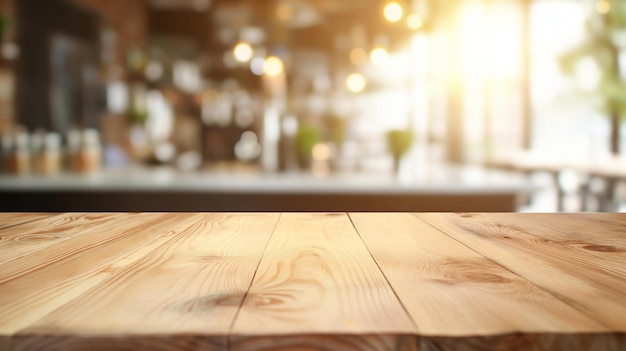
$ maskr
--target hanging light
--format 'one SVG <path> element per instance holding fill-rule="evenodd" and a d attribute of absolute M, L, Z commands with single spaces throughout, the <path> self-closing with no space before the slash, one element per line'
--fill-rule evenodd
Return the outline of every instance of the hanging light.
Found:
<path fill-rule="evenodd" d="M 391 1 L 387 3 L 386 3 L 383 10 L 384 16 L 388 21 L 393 23 L 397 22 L 402 18 L 404 14 L 404 10 L 402 6 L 399 2 L 395 1 Z"/>

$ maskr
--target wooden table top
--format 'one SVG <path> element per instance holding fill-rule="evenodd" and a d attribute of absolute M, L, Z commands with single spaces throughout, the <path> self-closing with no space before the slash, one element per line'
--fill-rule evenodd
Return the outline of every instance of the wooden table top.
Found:
<path fill-rule="evenodd" d="M 387 350 L 626 350 L 626 214 L 347 213 L 0 213 L 0 350 Z"/>

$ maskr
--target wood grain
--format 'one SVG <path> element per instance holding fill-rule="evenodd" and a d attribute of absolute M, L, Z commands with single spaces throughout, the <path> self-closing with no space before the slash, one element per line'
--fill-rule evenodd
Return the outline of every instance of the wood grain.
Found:
<path fill-rule="evenodd" d="M 528 237 L 529 240 L 543 241 L 565 247 L 572 250 L 572 254 L 576 255 L 580 261 L 584 261 L 593 266 L 601 259 L 603 269 L 622 276 L 626 276 L 626 216 L 619 214 L 580 213 L 576 215 L 576 221 L 568 220 L 562 215 L 529 213 L 512 217 L 510 213 L 498 216 L 501 223 L 509 226 L 523 227 L 523 232 L 534 237 Z"/>
<path fill-rule="evenodd" d="M 383 350 L 394 351 L 420 351 L 419 337 L 414 335 L 385 335 L 377 334 L 373 335 L 361 334 L 326 334 L 321 334 L 305 335 L 301 334 L 293 335 L 286 334 L 276 335 L 269 335 L 253 337 L 234 337 L 231 346 L 232 350 L 244 351 L 267 350 L 326 351 L 379 351 Z"/>
<path fill-rule="evenodd" d="M 48 247 L 58 243 L 89 232 L 102 225 L 108 225 L 108 221 L 120 216 L 122 214 L 102 213 L 89 214 L 87 213 L 68 213 L 48 217 L 18 225 L 0 231 L 0 265 L 9 262 L 14 259 Z"/>
<path fill-rule="evenodd" d="M 95 343 L 103 350 L 190 350 L 194 349 L 211 350 L 223 349 L 227 347 L 226 339 L 234 318 L 248 288 L 279 215 L 275 214 L 203 214 L 196 216 L 193 224 L 179 230 L 173 226 L 163 226 L 163 231 L 174 231 L 174 235 L 162 238 L 156 248 L 124 267 L 78 298 L 63 306 L 22 332 L 15 342 L 15 350 L 38 350 L 45 346 L 49 350 L 94 350 L 91 346 Z M 101 335 L 118 334 L 114 343 L 104 340 Z M 67 336 L 74 333 L 89 336 L 81 339 Z"/>
<path fill-rule="evenodd" d="M 606 241 L 609 245 L 613 245 L 617 248 L 611 248 L 607 247 L 606 250 L 592 250 L 588 252 L 596 251 L 623 254 L 626 246 L 626 215 L 622 213 L 578 213 L 565 216 L 565 214 L 541 213 L 519 213 L 519 220 L 529 220 L 550 228 L 565 234 L 567 239 L 575 239 L 587 241 L 592 241 L 599 240 Z M 575 216 L 575 220 L 572 220 L 571 216 Z"/>
<path fill-rule="evenodd" d="M 249 292 L 240 311 L 233 330 L 233 346 L 246 344 L 245 350 L 256 350 L 271 349 L 272 344 L 262 340 L 268 335 L 290 335 L 290 342 L 301 342 L 306 344 L 304 339 L 298 338 L 310 334 L 356 334 L 413 333 L 417 331 L 360 239 L 346 214 L 329 214 L 283 213 L 269 243 Z M 259 340 L 254 341 L 256 334 Z"/>
<path fill-rule="evenodd" d="M 66 213 L 36 217 L 15 215 L 0 234 L 0 351 L 243 350 L 324 350 L 477 351 L 487 350 L 532 351 L 582 350 L 626 351 L 626 214 L 481 214 L 423 213 Z"/>
<path fill-rule="evenodd" d="M 524 226 L 515 223 L 515 217 L 510 214 L 418 214 L 420 218 L 476 251 L 547 291 L 559 299 L 615 331 L 626 332 L 626 276 L 603 259 L 590 254 L 586 255 L 577 246 L 573 248 L 556 237 L 551 237 L 556 232 L 549 230 L 530 232 Z M 555 214 L 549 220 L 554 223 L 566 223 L 575 217 Z"/>
<path fill-rule="evenodd" d="M 573 351 L 596 351 L 600 350 L 607 351 L 621 351 L 626 350 L 626 337 L 623 335 L 595 333 L 586 334 L 560 333 L 517 333 L 513 334 L 467 337 L 461 338 L 441 336 L 426 337 L 422 338 L 418 350 L 423 351 L 478 351 L 495 350 L 518 351 L 560 351 L 564 350 Z"/>
<path fill-rule="evenodd" d="M 32 213 L 28 212 L 24 213 L 14 212 L 0 212 L 0 230 L 22 224 L 50 217 L 54 214 L 46 213 Z"/>
<path fill-rule="evenodd" d="M 549 333 L 609 331 L 603 326 L 534 285 L 472 250 L 410 214 L 398 213 L 351 213 L 351 217 L 358 231 L 378 264 L 415 322 L 422 336 L 472 336 L 538 332 Z M 464 343 L 466 338 L 456 338 L 457 343 Z"/>
<path fill-rule="evenodd" d="M 0 266 L 0 305 L 2 309 L 0 316 L 0 345 L 7 344 L 7 340 L 15 333 L 40 319 L 47 314 L 95 286 L 126 266 L 131 264 L 159 246 L 162 239 L 175 235 L 178 231 L 197 219 L 197 215 L 185 214 L 128 214 L 124 221 L 112 221 L 106 229 L 87 235 L 78 236 L 55 245 L 54 249 L 38 251 L 31 255 L 13 260 L 10 264 Z"/>

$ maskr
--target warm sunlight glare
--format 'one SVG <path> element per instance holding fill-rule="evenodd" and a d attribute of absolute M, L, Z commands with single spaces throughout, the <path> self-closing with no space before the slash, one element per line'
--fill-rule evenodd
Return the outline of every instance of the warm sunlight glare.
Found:
<path fill-rule="evenodd" d="M 585 57 L 579 61 L 575 68 L 575 72 L 576 80 L 580 88 L 586 91 L 594 91 L 599 86 L 602 76 L 602 72 L 596 61 L 590 57 Z"/>
<path fill-rule="evenodd" d="M 522 39 L 522 26 L 519 6 L 509 2 L 494 2 L 491 6 L 490 11 L 486 14 L 489 18 L 489 25 L 488 36 L 489 48 L 488 73 L 491 78 L 514 78 L 520 76 L 523 56 L 521 43 Z"/>
<path fill-rule="evenodd" d="M 486 30 L 485 26 L 486 18 L 484 4 L 473 1 L 465 4 L 460 14 L 458 34 L 460 42 L 461 62 L 463 72 L 466 76 L 479 77 L 483 75 L 486 68 Z"/>
<path fill-rule="evenodd" d="M 602 14 L 607 14 L 611 9 L 611 4 L 609 0 L 597 0 L 595 6 L 597 11 Z"/>
<path fill-rule="evenodd" d="M 461 64 L 464 75 L 476 79 L 483 77 L 488 77 L 492 79 L 512 78 L 518 76 L 521 72 L 521 65 L 523 54 L 521 50 L 522 31 L 519 10 L 515 5 L 503 2 L 494 2 L 488 7 L 479 2 L 468 2 L 462 9 L 459 19 L 459 28 L 458 32 L 460 43 L 460 50 L 462 57 Z"/>
<path fill-rule="evenodd" d="M 532 99 L 538 104 L 547 104 L 554 100 L 558 94 L 569 87 L 571 77 L 565 77 L 558 66 L 557 58 L 572 47 L 584 40 L 586 33 L 585 29 L 586 15 L 584 5 L 575 2 L 565 1 L 541 1 L 533 4 L 531 8 L 532 14 L 531 30 L 532 88 Z M 554 25 L 555 18 L 565 18 L 569 20 L 560 22 L 560 26 Z"/>

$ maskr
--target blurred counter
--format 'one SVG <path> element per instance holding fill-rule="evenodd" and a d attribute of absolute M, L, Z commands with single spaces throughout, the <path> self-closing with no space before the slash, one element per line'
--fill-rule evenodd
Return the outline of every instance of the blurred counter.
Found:
<path fill-rule="evenodd" d="M 0 175 L 1 211 L 444 211 L 485 212 L 516 211 L 521 196 L 531 190 L 524 178 L 511 173 L 473 167 L 429 166 L 396 175 L 385 173 L 372 174 L 362 173 L 331 173 L 322 177 L 307 173 L 277 173 L 271 174 L 253 171 L 213 170 L 181 172 L 171 168 L 142 168 L 108 169 L 90 175 L 64 174 L 52 177 L 30 175 L 26 176 Z"/>

